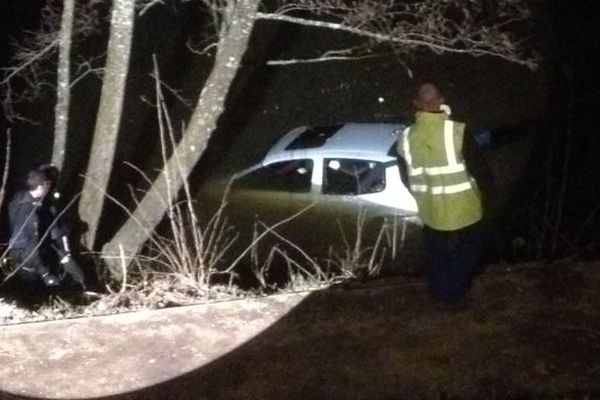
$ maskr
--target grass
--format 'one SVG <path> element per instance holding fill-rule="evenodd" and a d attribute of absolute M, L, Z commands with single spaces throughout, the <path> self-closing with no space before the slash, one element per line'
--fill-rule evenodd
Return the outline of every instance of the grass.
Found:
<path fill-rule="evenodd" d="M 341 251 L 330 248 L 328 261 L 332 264 L 341 272 L 342 276 L 354 278 L 367 276 L 372 277 L 379 275 L 388 249 L 385 245 L 383 241 L 389 228 L 387 222 L 382 223 L 377 233 L 375 242 L 371 245 L 365 245 L 366 240 L 364 236 L 366 219 L 367 215 L 365 209 L 360 209 L 357 214 L 355 226 L 355 230 L 349 234 L 345 231 L 338 220 L 338 224 L 343 243 Z"/>

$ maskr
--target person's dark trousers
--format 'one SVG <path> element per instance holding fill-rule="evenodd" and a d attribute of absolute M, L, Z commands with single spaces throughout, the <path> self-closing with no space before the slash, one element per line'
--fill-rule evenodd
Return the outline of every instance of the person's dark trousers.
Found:
<path fill-rule="evenodd" d="M 426 226 L 423 229 L 423 240 L 425 253 L 426 273 L 429 289 L 435 299 L 444 303 L 454 303 L 462 299 L 470 288 L 473 276 L 484 245 L 484 234 L 482 224 L 477 223 L 461 229 L 453 231 L 439 231 Z"/>
<path fill-rule="evenodd" d="M 44 286 L 56 286 L 58 282 L 54 265 L 57 265 L 48 249 L 42 246 L 28 246 L 24 248 L 15 248 L 11 250 L 11 256 L 17 269 L 14 277 L 22 282 L 25 286 L 35 288 L 40 281 Z"/>
<path fill-rule="evenodd" d="M 11 256 L 19 268 L 20 269 L 32 275 L 37 275 L 41 277 L 46 274 L 51 272 L 47 264 L 44 249 L 40 247 L 31 246 L 24 248 L 16 248 L 11 250 Z"/>
<path fill-rule="evenodd" d="M 50 292 L 43 280 L 42 275 L 49 270 L 43 263 L 37 250 L 31 253 L 24 249 L 11 249 L 11 257 L 17 269 L 14 273 L 2 287 L 7 293 L 25 306 L 30 306 L 39 305 L 47 297 Z"/>

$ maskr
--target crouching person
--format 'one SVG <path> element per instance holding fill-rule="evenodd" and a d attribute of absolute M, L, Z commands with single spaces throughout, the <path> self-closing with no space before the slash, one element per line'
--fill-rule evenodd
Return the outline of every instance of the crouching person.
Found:
<path fill-rule="evenodd" d="M 84 285 L 83 272 L 71 255 L 67 231 L 58 217 L 55 209 L 50 203 L 49 195 L 53 189 L 54 183 L 52 175 L 47 168 L 40 168 L 29 172 L 25 183 L 26 189 L 16 193 L 9 203 L 8 209 L 10 230 L 11 230 L 10 251 L 11 257 L 16 267 L 14 276 L 27 292 L 49 292 L 63 287 L 76 285 L 83 289 Z"/>

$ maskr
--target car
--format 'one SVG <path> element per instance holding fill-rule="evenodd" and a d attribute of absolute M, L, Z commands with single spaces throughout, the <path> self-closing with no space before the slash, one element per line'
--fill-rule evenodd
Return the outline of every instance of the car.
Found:
<path fill-rule="evenodd" d="M 377 240 L 393 247 L 386 255 L 395 255 L 403 248 L 403 258 L 418 240 L 421 225 L 415 200 L 403 182 L 394 144 L 407 125 L 399 123 L 345 123 L 326 126 L 304 126 L 295 128 L 281 136 L 265 153 L 260 162 L 236 173 L 228 181 L 226 216 L 240 236 L 236 244 L 243 247 L 266 230 L 274 229 L 260 240 L 260 251 L 268 252 L 285 241 L 287 248 L 292 243 L 314 257 L 322 260 L 331 258 L 334 253 L 340 254 L 371 248 Z M 208 185 L 202 195 L 201 209 L 210 219 L 211 211 L 223 194 L 224 179 L 215 179 L 215 183 Z M 382 228 L 385 224 L 386 236 L 381 238 Z"/>
<path fill-rule="evenodd" d="M 338 125 L 309 127 L 298 127 L 285 134 L 268 152 L 261 162 L 237 174 L 234 178 L 234 190 L 259 191 L 262 196 L 273 196 L 278 192 L 305 201 L 320 201 L 328 204 L 351 205 L 371 209 L 372 215 L 392 215 L 415 218 L 417 214 L 417 203 L 402 180 L 395 148 L 398 137 L 406 127 L 402 124 L 388 123 L 347 123 Z"/>

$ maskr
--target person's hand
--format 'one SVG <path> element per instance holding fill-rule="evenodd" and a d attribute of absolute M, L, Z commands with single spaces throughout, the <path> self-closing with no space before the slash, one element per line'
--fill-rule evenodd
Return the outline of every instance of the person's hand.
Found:
<path fill-rule="evenodd" d="M 52 287 L 60 285 L 59 284 L 58 278 L 53 275 L 49 273 L 44 273 L 46 274 L 42 275 L 42 279 L 45 285 L 49 287 Z"/>
<path fill-rule="evenodd" d="M 440 107 L 440 111 L 444 113 L 448 116 L 450 116 L 452 113 L 450 106 L 447 104 L 441 104 Z"/>
<path fill-rule="evenodd" d="M 71 256 L 70 253 L 66 253 L 61 259 L 60 262 L 61 264 L 65 264 L 69 262 Z"/>

